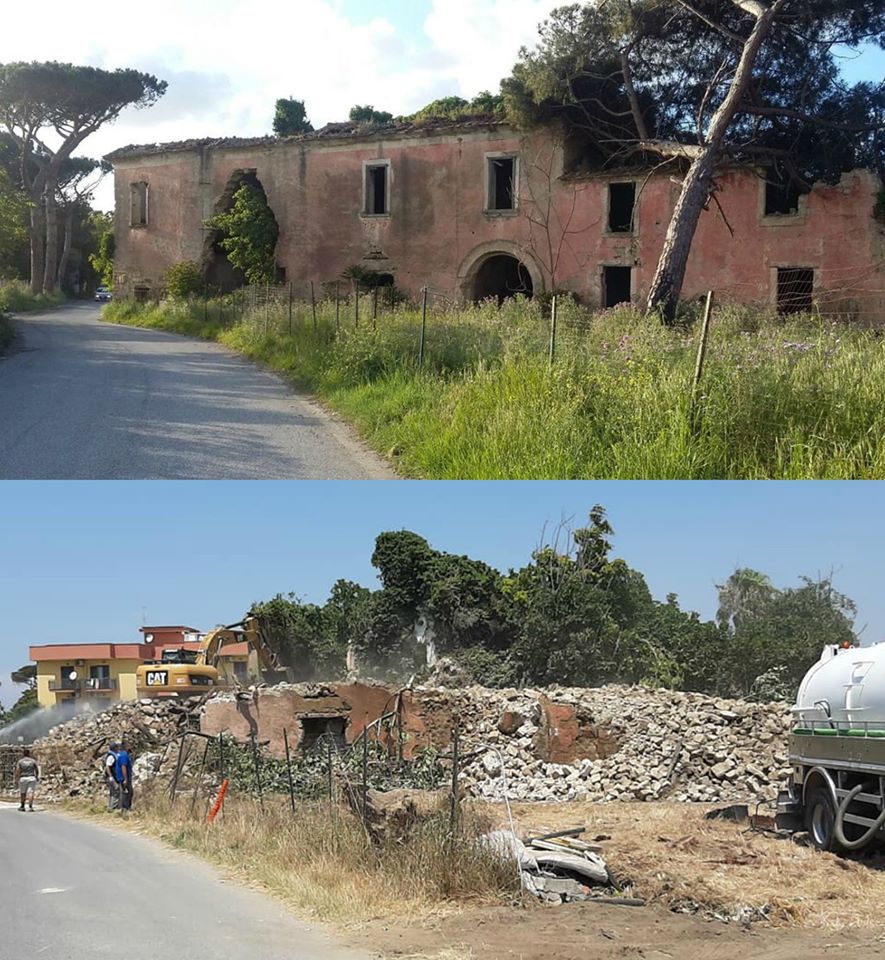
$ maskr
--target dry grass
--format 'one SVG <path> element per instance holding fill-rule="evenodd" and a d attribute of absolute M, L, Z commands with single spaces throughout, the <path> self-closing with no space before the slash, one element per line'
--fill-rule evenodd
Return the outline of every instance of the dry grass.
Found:
<path fill-rule="evenodd" d="M 293 818 L 287 800 L 267 798 L 262 809 L 254 800 L 237 798 L 226 801 L 224 815 L 213 825 L 206 825 L 201 804 L 197 817 L 190 815 L 188 799 L 180 799 L 173 809 L 165 798 L 147 798 L 126 819 L 116 818 L 111 822 L 161 840 L 229 869 L 239 879 L 256 884 L 283 900 L 301 916 L 342 925 L 357 924 L 380 918 L 438 916 L 457 909 L 458 905 L 509 902 L 517 891 L 512 865 L 496 860 L 476 844 L 474 838 L 489 828 L 487 822 L 469 814 L 462 821 L 462 838 L 452 842 L 446 817 L 431 818 L 418 826 L 407 842 L 372 843 L 358 819 L 342 806 L 330 817 L 327 804 L 301 804 Z M 99 808 L 79 808 L 79 812 L 99 816 Z"/>
<path fill-rule="evenodd" d="M 637 895 L 673 908 L 698 904 L 701 910 L 735 915 L 743 906 L 766 911 L 773 921 L 831 930 L 846 928 L 880 928 L 885 914 L 885 860 L 858 862 L 819 852 L 794 840 L 776 838 L 739 823 L 705 820 L 709 805 L 616 803 L 598 804 L 518 805 L 515 809 L 521 830 L 560 829 L 586 823 L 587 837 L 602 836 L 605 858 L 618 878 L 631 881 Z"/>

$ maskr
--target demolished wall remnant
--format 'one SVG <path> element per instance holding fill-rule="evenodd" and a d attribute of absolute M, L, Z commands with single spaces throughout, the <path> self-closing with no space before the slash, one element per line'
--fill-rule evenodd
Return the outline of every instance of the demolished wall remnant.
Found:
<path fill-rule="evenodd" d="M 552 801 L 670 800 L 717 802 L 773 800 L 789 774 L 787 740 L 792 718 L 786 704 L 761 704 L 725 700 L 704 695 L 625 686 L 500 690 L 474 686 L 457 689 L 423 687 L 402 691 L 370 683 L 285 684 L 244 694 L 220 693 L 187 701 L 141 701 L 119 705 L 99 716 L 74 720 L 57 728 L 34 746 L 44 770 L 44 798 L 99 793 L 103 787 L 98 760 L 108 740 L 126 735 L 133 741 L 135 755 L 158 752 L 181 731 L 198 723 L 204 735 L 230 734 L 247 745 L 252 739 L 277 760 L 285 758 L 284 729 L 296 754 L 310 747 L 318 723 L 352 745 L 367 727 L 382 718 L 400 717 L 400 727 L 381 735 L 389 750 L 413 759 L 428 749 L 450 756 L 453 724 L 459 723 L 462 765 L 460 783 L 464 795 L 493 800 Z"/>

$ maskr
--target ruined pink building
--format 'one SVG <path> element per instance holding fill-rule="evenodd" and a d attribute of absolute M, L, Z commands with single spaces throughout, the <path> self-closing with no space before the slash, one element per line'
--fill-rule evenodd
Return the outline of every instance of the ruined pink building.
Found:
<path fill-rule="evenodd" d="M 573 149 L 552 129 L 526 134 L 487 118 L 369 128 L 337 123 L 300 138 L 207 140 L 124 148 L 110 155 L 116 174 L 116 288 L 121 295 L 161 295 L 167 268 L 183 260 L 201 261 L 211 284 L 229 288 L 240 281 L 204 222 L 226 204 L 244 178 L 261 184 L 279 225 L 276 275 L 302 295 L 310 284 L 333 284 L 352 265 L 372 270 L 413 296 L 425 285 L 455 300 L 569 289 L 595 307 L 642 299 L 650 284 L 680 185 L 679 172 L 584 172 Z M 874 213 L 881 183 L 871 171 L 855 170 L 833 186 L 820 184 L 803 197 L 792 197 L 752 170 L 721 170 L 716 197 L 703 215 L 692 250 L 683 295 L 691 299 L 713 288 L 722 299 L 780 307 L 782 311 L 813 308 L 861 319 L 885 319 L 885 225 Z"/>

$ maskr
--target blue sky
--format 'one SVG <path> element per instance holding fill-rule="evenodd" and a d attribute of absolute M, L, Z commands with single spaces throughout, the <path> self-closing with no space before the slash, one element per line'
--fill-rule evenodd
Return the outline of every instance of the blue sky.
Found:
<path fill-rule="evenodd" d="M 684 605 L 712 617 L 716 604 L 715 586 L 741 565 L 766 571 L 778 586 L 795 585 L 799 577 L 834 571 L 837 587 L 856 600 L 865 643 L 885 638 L 882 546 L 885 541 L 885 484 L 878 483 L 450 482 L 338 482 L 34 483 L 4 482 L 5 519 L 0 551 L 0 612 L 6 627 L 0 640 L 0 700 L 8 705 L 15 697 L 6 673 L 26 661 L 28 644 L 134 640 L 142 623 L 181 623 L 202 629 L 239 619 L 253 601 L 291 590 L 309 600 L 322 601 L 339 576 L 376 586 L 370 559 L 374 537 L 383 530 L 408 528 L 426 536 L 437 549 L 472 555 L 502 569 L 524 564 L 544 529 L 567 517 L 581 523 L 595 502 L 605 504 L 616 531 L 615 552 L 644 573 L 659 600 L 674 591 Z"/>
<path fill-rule="evenodd" d="M 304 100 L 314 125 L 345 119 L 352 105 L 368 103 L 396 114 L 412 112 L 440 96 L 455 94 L 470 98 L 483 89 L 496 90 L 502 77 L 508 75 L 522 45 L 534 45 L 538 25 L 560 3 L 555 0 L 342 0 L 192 0 L 151 0 L 149 15 L 138 5 L 110 0 L 93 0 L 86 17 L 71 17 L 68 0 L 42 0 L 39 30 L 33 30 L 28 6 L 7 4 L 0 33 L 0 60 L 58 60 L 92 64 L 104 68 L 133 67 L 150 72 L 170 82 L 166 96 L 151 110 L 126 111 L 116 123 L 104 127 L 84 144 L 83 152 L 96 157 L 129 143 L 162 142 L 197 137 L 231 135 L 253 136 L 269 133 L 275 98 L 292 95 Z M 860 58 L 844 60 L 849 79 L 880 80 L 885 73 L 885 53 L 872 49 Z M 110 178 L 95 199 L 102 208 L 113 206 Z"/>

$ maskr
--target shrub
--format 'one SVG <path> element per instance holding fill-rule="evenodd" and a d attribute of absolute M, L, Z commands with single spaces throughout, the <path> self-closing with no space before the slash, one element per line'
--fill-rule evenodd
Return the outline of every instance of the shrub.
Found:
<path fill-rule="evenodd" d="M 165 283 L 167 294 L 172 300 L 186 300 L 203 292 L 205 288 L 205 284 L 199 264 L 194 261 L 187 260 L 176 264 L 167 271 L 165 278 Z"/>

